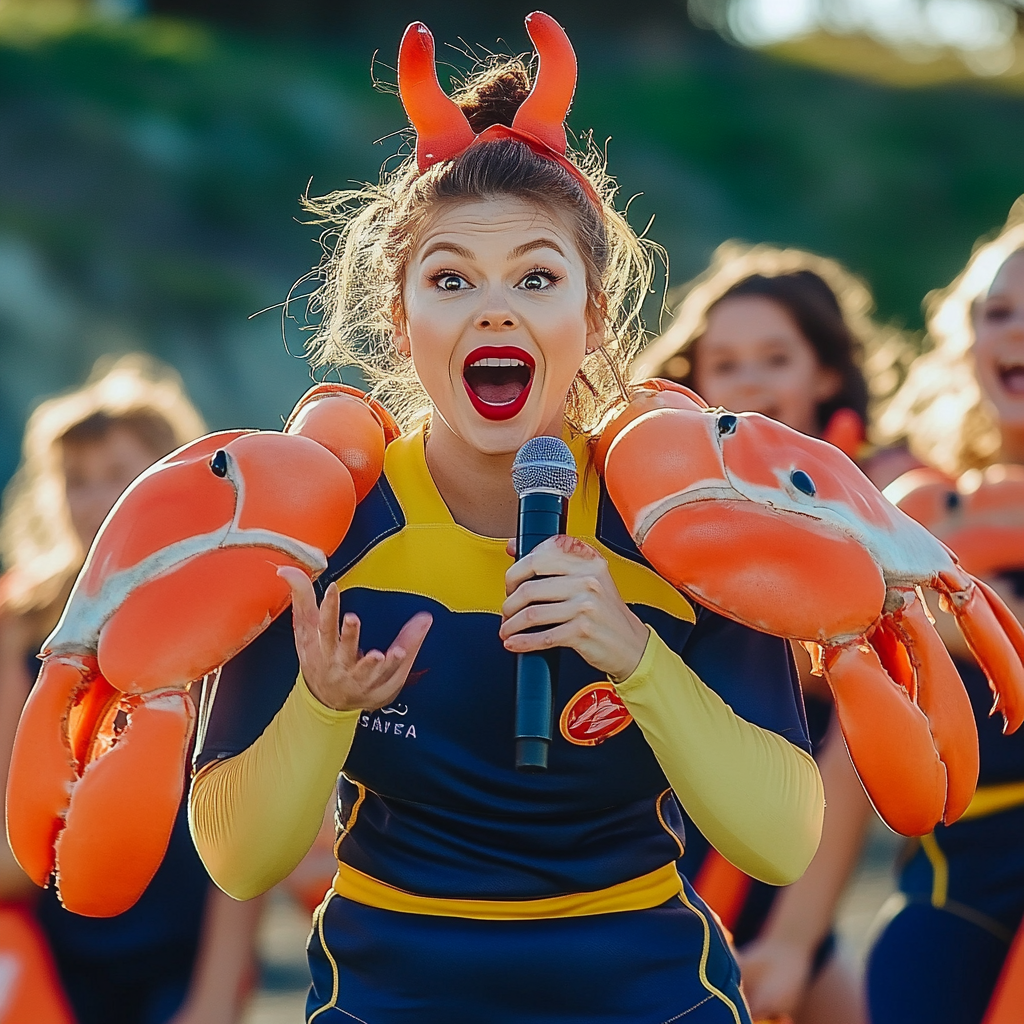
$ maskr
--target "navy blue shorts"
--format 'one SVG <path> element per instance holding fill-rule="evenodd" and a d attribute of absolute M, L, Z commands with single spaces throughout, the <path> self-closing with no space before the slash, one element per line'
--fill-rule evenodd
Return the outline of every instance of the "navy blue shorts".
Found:
<path fill-rule="evenodd" d="M 418 1024 L 594 1024 L 599 1021 L 644 1024 L 751 1024 L 738 987 L 740 971 L 706 908 L 687 885 L 686 891 L 692 910 L 678 896 L 653 909 L 579 917 L 517 921 L 497 921 L 417 915 L 372 908 L 333 894 L 317 912 L 307 952 L 313 983 L 307 1001 L 307 1020 L 323 1024 L 396 1024 L 409 1021 Z"/>

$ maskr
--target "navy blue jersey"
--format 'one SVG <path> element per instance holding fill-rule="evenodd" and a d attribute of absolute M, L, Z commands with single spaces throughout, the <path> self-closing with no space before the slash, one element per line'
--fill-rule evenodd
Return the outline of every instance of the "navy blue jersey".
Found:
<path fill-rule="evenodd" d="M 527 899 L 603 889 L 663 867 L 680 856 L 685 840 L 679 806 L 653 753 L 636 724 L 626 721 L 598 742 L 581 740 L 563 725 L 551 746 L 549 771 L 535 776 L 514 771 L 514 659 L 498 638 L 505 573 L 511 563 L 503 540 L 480 537 L 455 524 L 428 475 L 420 433 L 397 440 L 389 449 L 384 475 L 359 506 L 351 528 L 317 585 L 340 587 L 342 612 L 356 612 L 362 621 L 361 647 L 386 650 L 410 615 L 429 610 L 434 620 L 405 687 L 389 708 L 363 714 L 339 784 L 340 862 L 401 890 L 438 898 Z M 605 556 L 623 599 L 738 715 L 809 749 L 802 702 L 788 645 L 692 604 L 655 573 L 639 554 L 586 458 L 585 438 L 574 440 L 582 481 L 570 505 L 568 532 L 595 545 Z M 195 767 L 244 751 L 264 731 L 291 689 L 299 669 L 287 614 L 226 666 L 204 701 Z M 605 679 L 571 649 L 561 649 L 555 715 Z"/>

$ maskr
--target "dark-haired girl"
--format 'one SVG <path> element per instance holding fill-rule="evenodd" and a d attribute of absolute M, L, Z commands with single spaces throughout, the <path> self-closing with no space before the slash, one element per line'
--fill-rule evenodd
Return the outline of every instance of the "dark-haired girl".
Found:
<path fill-rule="evenodd" d="M 316 303 L 325 316 L 313 349 L 320 365 L 358 362 L 407 430 L 387 448 L 383 476 L 357 508 L 353 525 L 314 589 L 303 574 L 289 571 L 294 608 L 225 668 L 204 712 L 190 810 L 195 840 L 214 879 L 236 897 L 254 896 L 287 875 L 309 848 L 332 789 L 338 792 L 338 875 L 316 914 L 308 949 L 313 979 L 306 1019 L 319 1022 L 664 1022 L 749 1023 L 734 962 L 708 910 L 677 872 L 683 806 L 716 845 L 752 873 L 775 883 L 796 879 L 814 854 L 822 812 L 820 780 L 806 740 L 796 679 L 786 644 L 693 605 L 651 570 L 633 546 L 590 461 L 597 423 L 623 398 L 622 378 L 637 337 L 636 311 L 650 280 L 648 253 L 611 203 L 612 184 L 596 161 L 563 155 L 567 42 L 551 19 L 534 14 L 527 25 L 559 48 L 541 61 L 563 83 L 557 123 L 543 120 L 557 103 L 540 94 L 531 130 L 509 129 L 530 81 L 520 62 L 491 66 L 457 96 L 465 126 L 432 83 L 432 42 L 424 26 L 409 27 L 398 67 L 403 99 L 420 132 L 416 153 L 372 189 L 332 195 L 311 205 L 334 233 Z M 516 653 L 553 648 L 559 651 L 558 709 L 602 701 L 602 729 L 584 739 L 562 727 L 544 775 L 515 772 L 512 731 Z M 570 506 L 568 531 L 513 564 L 508 538 L 517 530 L 511 461 L 526 440 L 544 434 L 566 437 L 581 480 Z"/>
<path fill-rule="evenodd" d="M 869 394 L 862 368 L 864 351 L 903 353 L 894 331 L 886 335 L 868 318 L 873 304 L 866 286 L 834 261 L 798 250 L 727 242 L 717 250 L 710 268 L 689 286 L 669 332 L 642 352 L 634 364 L 634 377 L 665 376 L 692 387 L 712 405 L 765 414 L 805 433 L 830 439 L 855 459 L 863 451 Z M 798 1024 L 858 1024 L 866 1019 L 860 985 L 836 953 L 832 923 L 837 902 L 855 865 L 871 810 L 845 750 L 827 689 L 805 670 L 803 679 L 810 732 L 825 787 L 827 807 L 820 850 L 802 879 L 784 891 L 745 878 L 725 865 L 694 827 L 682 868 L 732 928 L 743 973 L 744 990 L 756 1019 L 789 1015 Z M 882 474 L 898 474 L 907 458 L 885 454 Z"/>

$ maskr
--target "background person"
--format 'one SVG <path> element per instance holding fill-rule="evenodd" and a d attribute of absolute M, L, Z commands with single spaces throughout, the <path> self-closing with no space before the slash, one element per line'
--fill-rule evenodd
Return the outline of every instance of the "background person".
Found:
<path fill-rule="evenodd" d="M 892 1024 L 918 1018 L 939 1024 L 975 1024 L 982 1019 L 1014 933 L 1024 914 L 1024 735 L 1003 736 L 1000 715 L 990 716 L 992 698 L 986 681 L 949 616 L 935 606 L 936 623 L 964 681 L 974 707 L 980 746 L 980 780 L 974 801 L 959 821 L 908 843 L 900 863 L 898 896 L 888 908 L 893 915 L 872 948 L 867 969 L 872 1024 Z M 919 359 L 880 422 L 891 437 L 905 437 L 916 457 L 950 477 L 943 508 L 952 518 L 960 514 L 961 494 L 979 490 L 1024 466 L 1024 200 L 1017 199 L 1000 234 L 977 245 L 963 272 L 946 288 L 930 294 L 925 301 L 930 352 Z M 1024 622 L 1024 564 L 996 557 L 994 570 L 980 572 L 1020 619 Z M 886 490 L 897 501 L 915 482 L 912 473 Z M 1019 538 L 1024 531 L 1019 493 L 1014 500 Z"/>
<path fill-rule="evenodd" d="M 85 387 L 39 404 L 26 427 L 21 466 L 6 492 L 0 534 L 5 572 L 0 583 L 0 781 L 3 793 L 18 715 L 35 678 L 39 646 L 54 627 L 94 536 L 124 488 L 155 461 L 202 433 L 205 427 L 174 372 L 144 355 L 130 355 L 99 363 Z M 252 944 L 259 906 L 234 902 L 212 886 L 189 838 L 184 799 L 164 862 L 137 905 L 113 919 L 95 919 L 72 914 L 61 906 L 53 886 L 40 893 L 18 866 L 6 842 L 0 844 L 0 899 L 31 902 L 79 1024 L 229 1024 L 237 1020 L 253 969 Z"/>
<path fill-rule="evenodd" d="M 871 394 L 862 368 L 868 351 L 876 367 L 897 375 L 906 352 L 898 332 L 881 329 L 869 318 L 874 305 L 868 287 L 833 260 L 795 249 L 728 242 L 719 247 L 708 270 L 686 287 L 671 328 L 633 361 L 633 379 L 660 375 L 695 389 L 709 404 L 740 412 L 760 412 L 812 436 L 826 436 L 854 458 L 867 453 L 865 438 Z M 682 867 L 714 907 L 717 899 L 726 914 L 738 948 L 744 990 L 755 1019 L 790 1015 L 797 1024 L 862 1024 L 866 1019 L 861 983 L 836 952 L 833 928 L 837 903 L 856 865 L 872 810 L 847 754 L 826 683 L 810 674 L 807 654 L 797 647 L 810 733 L 826 792 L 826 810 L 821 845 L 801 880 L 782 890 L 743 878 L 718 859 L 696 828 L 688 824 L 689 840 Z M 899 455 L 882 467 L 886 473 L 905 466 L 907 455 Z"/>

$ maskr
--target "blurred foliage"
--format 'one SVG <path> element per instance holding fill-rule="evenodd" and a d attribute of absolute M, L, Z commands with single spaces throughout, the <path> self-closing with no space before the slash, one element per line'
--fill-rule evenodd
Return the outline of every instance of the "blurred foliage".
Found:
<path fill-rule="evenodd" d="M 375 177 L 383 160 L 398 150 L 404 119 L 397 99 L 371 89 L 371 54 L 382 48 L 373 75 L 388 81 L 403 10 L 382 14 L 379 26 L 364 9 L 349 34 L 254 33 L 156 17 L 117 21 L 84 16 L 73 3 L 49 7 L 51 17 L 7 16 L 0 2 L 0 481 L 12 470 L 23 417 L 38 397 L 80 381 L 100 353 L 143 347 L 177 366 L 211 424 L 275 426 L 309 380 L 295 324 L 282 343 L 280 308 L 250 320 L 251 313 L 280 303 L 318 258 L 315 227 L 302 224 L 298 200 L 311 178 L 314 194 Z M 610 142 L 610 162 L 632 204 L 630 217 L 640 229 L 657 213 L 651 234 L 668 247 L 676 284 L 699 271 L 715 246 L 727 237 L 801 245 L 839 258 L 873 282 L 883 315 L 918 328 L 921 296 L 955 275 L 977 235 L 999 224 L 1024 184 L 1023 102 L 1015 96 L 963 86 L 906 90 L 855 80 L 739 49 L 687 25 L 680 5 L 666 2 L 656 17 L 608 27 L 566 3 L 563 17 L 580 51 L 581 80 L 571 125 Z M 524 10 L 501 13 L 505 45 L 483 34 L 464 37 L 519 51 L 528 44 L 519 19 Z M 420 15 L 442 30 L 453 9 L 423 3 Z M 463 53 L 441 50 L 458 69 L 470 63 Z"/>

